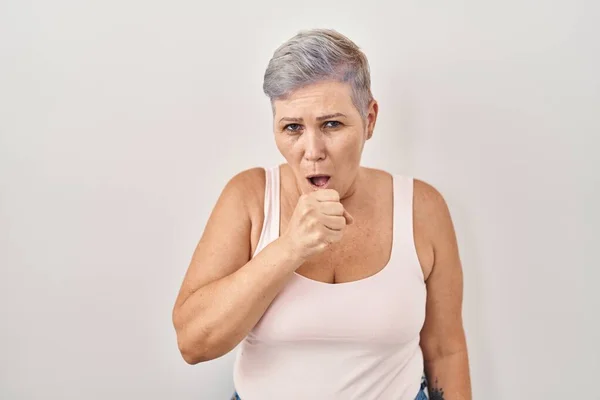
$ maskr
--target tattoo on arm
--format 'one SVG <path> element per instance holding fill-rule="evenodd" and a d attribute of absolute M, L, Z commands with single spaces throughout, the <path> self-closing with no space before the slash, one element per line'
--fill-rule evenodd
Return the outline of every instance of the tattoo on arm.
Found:
<path fill-rule="evenodd" d="M 429 399 L 432 400 L 444 400 L 444 390 L 438 386 L 438 381 L 436 377 L 435 385 L 434 385 L 430 388 L 428 388 L 429 395 Z"/>

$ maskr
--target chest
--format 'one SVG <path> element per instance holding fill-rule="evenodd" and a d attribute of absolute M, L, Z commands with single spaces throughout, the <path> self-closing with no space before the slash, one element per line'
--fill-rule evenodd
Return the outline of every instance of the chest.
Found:
<path fill-rule="evenodd" d="M 258 340 L 270 343 L 304 343 L 308 341 L 327 343 L 371 343 L 379 345 L 385 343 L 405 343 L 417 337 L 424 323 L 426 298 L 426 289 L 418 274 L 402 271 L 398 268 L 387 269 L 367 280 L 336 285 L 325 284 L 294 276 L 277 295 L 254 328 L 252 334 Z"/>
<path fill-rule="evenodd" d="M 388 264 L 392 253 L 394 224 L 393 223 L 393 200 L 390 194 L 389 199 L 382 199 L 379 203 L 379 207 L 357 206 L 347 208 L 354 218 L 354 224 L 348 226 L 341 241 L 332 245 L 322 253 L 311 258 L 297 269 L 296 273 L 310 279 L 326 283 L 343 283 L 361 280 L 376 274 Z M 280 219 L 280 232 L 284 232 L 294 210 L 291 203 L 282 200 Z"/>

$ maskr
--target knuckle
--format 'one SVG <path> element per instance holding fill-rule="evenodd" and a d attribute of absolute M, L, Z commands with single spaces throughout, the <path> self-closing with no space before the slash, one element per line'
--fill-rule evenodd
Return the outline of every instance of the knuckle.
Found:
<path fill-rule="evenodd" d="M 327 241 L 327 237 L 326 233 L 322 230 L 319 230 L 316 235 L 317 241 L 321 242 L 325 242 Z"/>
<path fill-rule="evenodd" d="M 304 204 L 302 208 L 301 209 L 302 215 L 307 216 L 307 215 L 311 215 L 314 211 L 314 207 L 309 204 Z"/>
<path fill-rule="evenodd" d="M 305 216 L 309 214 L 310 210 L 310 208 L 306 206 L 301 206 L 299 210 L 301 216 Z"/>

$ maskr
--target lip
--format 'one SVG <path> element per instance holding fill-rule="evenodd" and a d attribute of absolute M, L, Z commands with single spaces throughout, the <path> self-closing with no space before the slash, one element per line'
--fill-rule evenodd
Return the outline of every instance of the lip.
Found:
<path fill-rule="evenodd" d="M 331 181 L 332 176 L 327 174 L 312 174 L 305 177 L 309 185 L 314 189 L 324 189 L 328 187 Z M 311 178 L 315 178 L 316 177 L 329 177 L 328 182 L 321 186 L 317 186 L 315 185 L 311 182 Z"/>

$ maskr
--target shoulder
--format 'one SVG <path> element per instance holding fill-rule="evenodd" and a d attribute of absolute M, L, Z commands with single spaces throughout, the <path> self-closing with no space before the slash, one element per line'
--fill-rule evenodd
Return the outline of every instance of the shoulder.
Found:
<path fill-rule="evenodd" d="M 265 186 L 266 181 L 265 174 L 265 169 L 261 167 L 255 167 L 240 172 L 231 177 L 224 188 L 222 196 L 229 198 L 245 209 L 246 214 L 251 221 L 253 225 L 261 220 L 263 211 Z"/>
<path fill-rule="evenodd" d="M 439 190 L 429 183 L 417 178 L 413 178 L 413 189 L 414 191 L 413 196 L 416 202 L 418 202 L 420 206 L 431 212 L 438 213 L 447 207 L 444 197 Z"/>
<path fill-rule="evenodd" d="M 379 181 L 389 181 L 392 177 L 401 177 L 413 179 L 413 208 L 420 213 L 420 216 L 427 216 L 431 221 L 436 220 L 439 222 L 449 217 L 449 213 L 447 204 L 441 192 L 428 182 L 417 178 L 410 177 L 406 175 L 398 174 L 379 169 L 362 167 L 365 172 L 372 178 Z"/>
<path fill-rule="evenodd" d="M 228 180 L 227 187 L 234 189 L 241 190 L 245 190 L 252 189 L 254 185 L 261 182 L 264 187 L 265 179 L 265 169 L 260 167 L 253 168 L 247 169 L 236 174 Z"/>
<path fill-rule="evenodd" d="M 258 200 L 262 200 L 264 196 L 265 182 L 265 169 L 260 167 L 255 167 L 239 172 L 229 179 L 223 191 L 223 195 L 234 197 L 236 197 L 239 201 L 251 206 Z"/>
<path fill-rule="evenodd" d="M 418 230 L 420 236 L 434 248 L 439 247 L 440 242 L 448 243 L 454 241 L 454 231 L 453 224 L 448 205 L 442 193 L 433 185 L 421 179 L 407 175 L 393 173 L 380 170 L 370 170 L 381 176 L 385 175 L 404 178 L 412 180 L 413 194 L 413 220 L 416 230 Z"/>
<path fill-rule="evenodd" d="M 414 220 L 421 228 L 433 247 L 436 258 L 442 253 L 452 252 L 456 252 L 456 236 L 452 219 L 449 207 L 442 193 L 432 185 L 422 180 L 414 178 L 414 191 L 413 198 Z"/>

